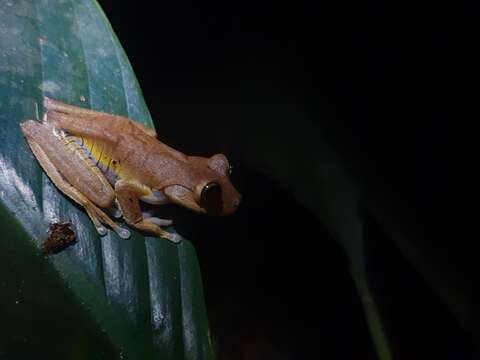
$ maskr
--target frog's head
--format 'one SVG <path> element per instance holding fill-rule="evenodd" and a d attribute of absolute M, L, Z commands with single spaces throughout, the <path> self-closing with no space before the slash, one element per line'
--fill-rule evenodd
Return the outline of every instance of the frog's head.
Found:
<path fill-rule="evenodd" d="M 196 211 L 213 215 L 227 215 L 236 211 L 241 201 L 241 196 L 232 184 L 229 178 L 231 171 L 230 165 L 226 157 L 222 154 L 217 154 L 209 158 L 197 157 L 190 157 L 193 166 L 196 168 L 193 186 L 189 189 L 183 186 L 168 186 L 164 191 L 167 198 L 172 202 Z"/>

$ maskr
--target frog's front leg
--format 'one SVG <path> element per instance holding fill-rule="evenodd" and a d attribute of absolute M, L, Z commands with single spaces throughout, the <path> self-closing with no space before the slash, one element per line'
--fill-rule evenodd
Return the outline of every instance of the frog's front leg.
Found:
<path fill-rule="evenodd" d="M 148 232 L 177 243 L 181 241 L 181 237 L 177 234 L 170 233 L 161 228 L 159 225 L 165 226 L 170 224 L 170 221 L 156 218 L 144 218 L 140 207 L 139 198 L 146 196 L 145 188 L 135 182 L 131 182 L 120 180 L 115 185 L 115 191 L 117 199 L 125 221 L 130 225 L 142 231 Z"/>
<path fill-rule="evenodd" d="M 131 235 L 128 230 L 122 228 L 116 224 L 97 206 L 106 207 L 110 205 L 114 198 L 114 192 L 110 185 L 100 172 L 76 146 L 67 139 L 56 136 L 52 125 L 30 120 L 20 124 L 23 133 L 33 153 L 43 169 L 58 189 L 80 205 L 84 207 L 100 235 L 106 235 L 106 229 L 101 223 L 108 225 L 122 238 L 127 238 Z"/>

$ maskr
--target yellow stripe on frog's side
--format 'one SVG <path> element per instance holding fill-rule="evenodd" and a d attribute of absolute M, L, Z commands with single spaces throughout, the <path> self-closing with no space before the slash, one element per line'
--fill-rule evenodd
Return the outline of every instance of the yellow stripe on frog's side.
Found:
<path fill-rule="evenodd" d="M 103 168 L 107 171 L 109 170 L 115 173 L 119 177 L 125 180 L 132 181 L 132 178 L 124 171 L 120 162 L 112 158 L 111 153 L 111 149 L 108 144 L 97 140 L 88 139 L 83 137 L 82 139 L 83 143 L 83 147 L 88 150 L 99 168 Z M 153 196 L 152 189 L 145 185 L 137 182 L 133 181 L 141 192 L 142 196 Z M 103 166 L 99 166 L 100 164 Z"/>
<path fill-rule="evenodd" d="M 68 151 L 70 151 L 77 156 L 78 156 L 83 163 L 85 167 L 85 169 L 95 175 L 100 182 L 102 182 L 104 186 L 109 186 L 108 182 L 102 174 L 99 168 L 90 160 L 85 152 L 77 142 L 75 137 L 67 136 L 63 133 L 57 135 L 59 139 L 64 145 Z"/>
<path fill-rule="evenodd" d="M 112 158 L 111 152 L 111 148 L 104 142 L 83 137 L 82 136 L 83 147 L 90 152 L 91 157 L 96 160 L 94 161 L 103 168 L 111 171 L 117 175 L 117 176 L 122 177 L 122 167 L 118 160 Z"/>

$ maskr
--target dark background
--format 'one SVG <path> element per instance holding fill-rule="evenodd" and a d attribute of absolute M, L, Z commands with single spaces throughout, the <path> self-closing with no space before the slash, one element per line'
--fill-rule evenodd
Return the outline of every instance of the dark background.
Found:
<path fill-rule="evenodd" d="M 426 4 L 367 1 L 288 2 L 283 5 L 276 1 L 210 2 L 101 1 L 102 5 L 134 68 L 161 140 L 186 153 L 208 156 L 223 151 L 235 166 L 233 181 L 245 198 L 239 212 L 229 218 L 213 219 L 185 213 L 179 214 L 178 231 L 194 241 L 201 265 L 211 328 L 221 359 L 299 359 L 324 357 L 331 359 L 372 359 L 376 357 L 360 302 L 350 275 L 348 258 L 320 221 L 292 196 L 283 184 L 248 162 L 243 154 L 249 143 L 248 131 L 236 132 L 245 117 L 257 117 L 259 121 L 270 122 L 272 134 L 276 133 L 275 120 L 261 117 L 265 104 L 295 108 L 310 122 L 321 122 L 326 137 L 349 166 L 349 170 L 368 185 L 380 183 L 408 208 L 416 232 L 423 235 L 426 248 L 444 249 L 457 271 L 454 276 L 473 279 L 468 253 L 474 252 L 471 237 L 462 237 L 455 217 L 462 214 L 462 208 L 448 205 L 452 199 L 452 168 L 458 159 L 459 142 L 454 143 L 450 134 L 462 128 L 461 121 L 471 119 L 476 98 L 474 94 L 477 63 L 474 8 Z M 379 306 L 388 324 L 387 332 L 397 359 L 473 359 L 471 336 L 457 324 L 451 312 L 404 258 L 367 209 L 363 213 L 368 246 L 368 264 Z M 190 128 L 179 127 L 176 119 L 189 119 Z M 411 294 L 402 304 L 394 301 L 407 293 Z M 465 169 L 455 174 L 465 177 Z"/>

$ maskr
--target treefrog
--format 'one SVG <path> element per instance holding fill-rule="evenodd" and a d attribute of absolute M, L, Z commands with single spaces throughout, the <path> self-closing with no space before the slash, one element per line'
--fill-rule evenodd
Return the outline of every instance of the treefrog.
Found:
<path fill-rule="evenodd" d="M 225 215 L 233 213 L 240 204 L 241 196 L 231 183 L 229 162 L 223 154 L 217 154 L 210 157 L 188 156 L 157 140 L 155 131 L 125 117 L 78 107 L 45 97 L 44 102 L 45 113 L 42 121 L 27 120 L 19 125 L 36 159 L 57 188 L 84 208 L 100 235 L 107 234 L 106 224 L 122 238 L 130 238 L 130 232 L 116 224 L 102 209 L 116 209 L 115 217 L 123 217 L 126 223 L 139 230 L 177 242 L 182 238 L 178 235 L 167 232 L 161 227 L 171 225 L 171 220 L 149 217 L 141 211 L 140 201 L 158 205 L 170 203 L 177 204 L 198 212 L 215 215 Z"/>

